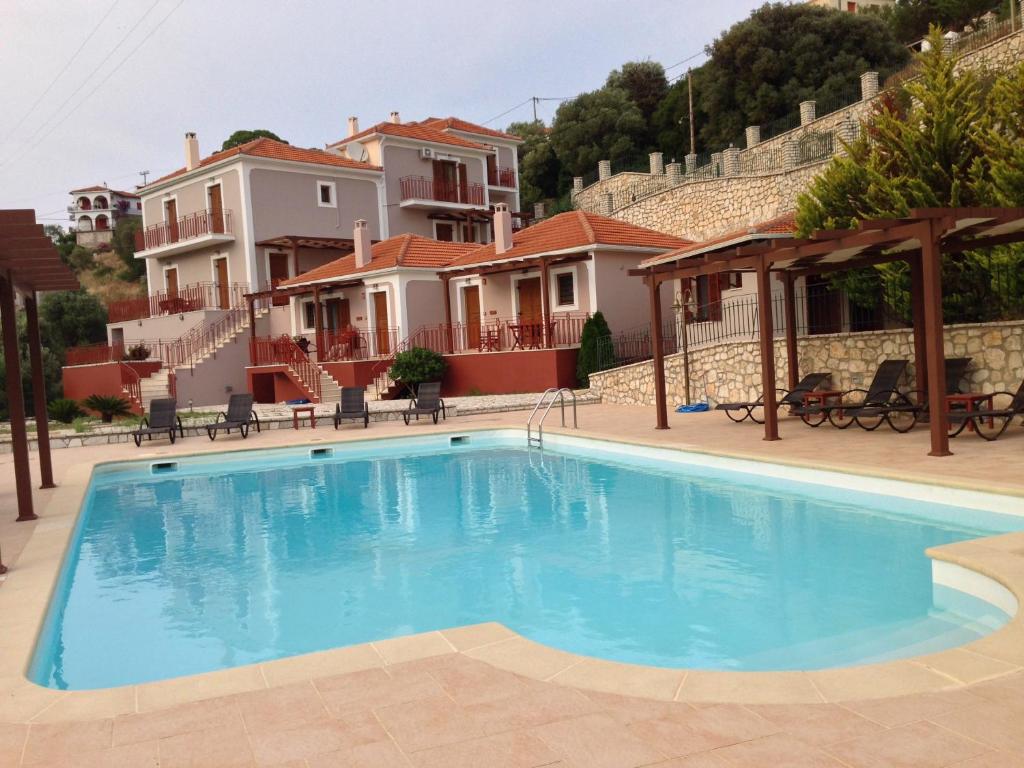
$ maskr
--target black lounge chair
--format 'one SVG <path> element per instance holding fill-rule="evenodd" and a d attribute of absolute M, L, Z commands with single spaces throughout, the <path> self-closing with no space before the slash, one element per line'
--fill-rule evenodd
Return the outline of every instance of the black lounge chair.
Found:
<path fill-rule="evenodd" d="M 1002 395 L 1012 397 L 1006 408 L 995 408 L 969 411 L 963 410 L 952 411 L 948 415 L 951 436 L 957 436 L 969 423 L 978 435 L 986 440 L 993 441 L 999 438 L 1012 422 L 1015 417 L 1024 415 L 1024 380 L 1016 392 L 1002 391 L 992 393 L 993 398 Z"/>
<path fill-rule="evenodd" d="M 408 407 L 402 414 L 406 425 L 410 424 L 410 417 L 415 416 L 418 421 L 420 415 L 427 415 L 432 417 L 435 425 L 438 421 L 438 413 L 446 420 L 446 409 L 440 395 L 441 384 L 437 382 L 421 383 L 417 388 L 416 397 L 411 400 Z"/>
<path fill-rule="evenodd" d="M 870 431 L 878 428 L 885 419 L 887 409 L 896 406 L 909 406 L 916 407 L 907 395 L 897 389 L 908 364 L 908 360 L 886 360 L 880 364 L 868 389 L 856 388 L 843 392 L 839 403 L 818 404 L 792 409 L 794 413 L 811 425 L 816 418 L 820 424 L 822 413 L 836 428 L 845 429 L 855 422 L 863 429 Z M 855 402 L 848 402 L 849 395 L 863 393 L 863 398 Z"/>
<path fill-rule="evenodd" d="M 176 412 L 176 400 L 172 398 L 154 399 L 150 404 L 150 412 L 148 417 L 143 417 L 142 422 L 143 426 L 131 432 L 134 441 L 137 447 L 141 446 L 142 438 L 145 437 L 151 440 L 154 435 L 167 435 L 173 445 L 176 439 L 175 429 L 184 438 L 182 423 Z"/>
<path fill-rule="evenodd" d="M 911 430 L 918 422 L 928 420 L 928 408 L 927 391 L 915 390 L 913 393 L 907 393 L 908 400 L 910 394 L 916 395 L 916 401 L 907 402 L 900 398 L 895 398 L 886 405 L 871 409 L 865 409 L 861 413 L 861 418 L 866 418 L 870 411 L 877 411 L 895 432 L 905 433 Z M 945 360 L 945 394 L 950 395 L 961 392 L 960 385 L 973 358 L 950 358 Z"/>
<path fill-rule="evenodd" d="M 260 423 L 257 415 L 253 408 L 253 395 L 249 393 L 232 394 L 229 400 L 227 412 L 221 412 L 215 421 L 204 426 L 211 441 L 215 440 L 218 431 L 222 429 L 230 433 L 231 429 L 238 429 L 243 439 L 246 439 L 251 427 L 254 423 L 258 433 L 261 431 Z"/>
<path fill-rule="evenodd" d="M 803 395 L 816 389 L 832 375 L 828 372 L 806 374 L 793 390 L 788 390 L 777 388 L 777 392 L 783 395 L 777 402 L 778 407 L 786 406 L 795 408 L 803 406 Z M 715 410 L 724 411 L 731 420 L 737 423 L 749 419 L 758 424 L 763 424 L 763 418 L 759 419 L 754 414 L 755 409 L 763 408 L 763 393 L 756 401 L 720 403 L 715 406 Z"/>
<path fill-rule="evenodd" d="M 337 404 L 333 419 L 335 429 L 338 429 L 342 421 L 346 419 L 355 419 L 363 421 L 364 428 L 368 428 L 369 416 L 368 405 L 365 401 L 365 387 L 343 387 L 341 391 L 341 401 Z"/>

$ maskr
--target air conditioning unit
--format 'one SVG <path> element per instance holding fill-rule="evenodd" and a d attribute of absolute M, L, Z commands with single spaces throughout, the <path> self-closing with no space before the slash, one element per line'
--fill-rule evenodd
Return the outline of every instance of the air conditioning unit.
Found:
<path fill-rule="evenodd" d="M 420 155 L 421 159 L 428 160 L 432 160 L 434 157 L 434 151 L 432 148 L 424 147 L 420 149 Z"/>

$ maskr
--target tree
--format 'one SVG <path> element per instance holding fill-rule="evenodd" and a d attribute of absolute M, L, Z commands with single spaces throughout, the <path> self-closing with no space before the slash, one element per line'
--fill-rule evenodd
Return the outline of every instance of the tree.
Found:
<path fill-rule="evenodd" d="M 135 234 L 142 229 L 142 223 L 140 217 L 132 216 L 124 216 L 119 219 L 113 233 L 111 240 L 112 249 L 125 265 L 120 278 L 129 281 L 136 282 L 141 280 L 145 277 L 146 271 L 145 261 L 135 258 Z"/>
<path fill-rule="evenodd" d="M 647 127 L 645 150 L 654 151 L 656 132 L 652 119 L 655 112 L 668 93 L 668 84 L 663 66 L 659 63 L 648 61 L 641 62 L 627 62 L 619 69 L 612 71 L 607 78 L 606 87 L 623 89 L 639 109 Z"/>
<path fill-rule="evenodd" d="M 935 24 L 943 28 L 959 30 L 988 11 L 998 10 L 1004 4 L 1002 0 L 897 0 L 894 6 L 880 11 L 880 16 L 892 30 L 896 39 L 905 44 L 914 43 L 927 34 L 931 24 Z"/>
<path fill-rule="evenodd" d="M 740 139 L 746 126 L 763 125 L 792 114 L 800 102 L 811 99 L 824 102 L 846 99 L 859 93 L 859 75 L 871 69 L 884 76 L 902 66 L 909 58 L 908 50 L 897 41 L 890 28 L 876 15 L 841 13 L 806 4 L 765 4 L 745 20 L 733 25 L 706 49 L 710 59 L 694 73 L 695 100 L 699 105 L 698 142 L 705 151 L 717 151 Z M 672 127 L 664 118 L 678 118 L 678 108 L 671 116 L 663 113 L 658 135 Z M 684 102 L 686 84 L 684 78 L 674 88 L 683 91 L 675 100 Z"/>
<path fill-rule="evenodd" d="M 990 92 L 987 104 L 988 119 L 983 128 L 981 142 L 987 152 L 972 169 L 975 189 L 982 199 L 989 199 L 995 204 L 1005 206 L 1024 206 L 1024 64 L 1020 64 L 996 80 Z"/>
<path fill-rule="evenodd" d="M 558 196 L 561 167 L 549 137 L 549 132 L 542 122 L 536 121 L 511 123 L 506 132 L 524 139 L 524 143 L 518 149 L 518 156 L 521 208 L 527 211 L 536 202 Z"/>
<path fill-rule="evenodd" d="M 43 345 L 63 360 L 65 350 L 69 347 L 106 341 L 107 311 L 99 299 L 83 290 L 49 293 L 40 301 L 40 327 Z"/>
<path fill-rule="evenodd" d="M 76 232 L 72 231 L 67 231 L 59 225 L 44 225 L 44 232 L 52 239 L 57 250 L 62 260 L 67 264 L 71 264 L 70 258 L 73 251 L 77 244 Z"/>
<path fill-rule="evenodd" d="M 19 312 L 17 318 L 17 329 L 22 386 L 22 391 L 25 402 L 26 413 L 31 416 L 34 410 L 34 393 L 32 373 L 29 356 L 26 318 L 24 312 Z M 46 343 L 44 334 L 44 342 L 42 352 L 43 375 L 45 386 L 44 393 L 47 401 L 58 397 L 62 394 L 61 359 Z M 0 388 L 0 419 L 9 419 L 8 394 L 5 388 Z M 0 349 L 0 380 L 5 380 L 6 372 L 6 361 Z"/>
<path fill-rule="evenodd" d="M 601 311 L 597 311 L 585 322 L 581 332 L 580 345 L 577 361 L 577 379 L 580 386 L 589 387 L 589 375 L 602 369 L 602 357 L 606 352 L 605 348 L 610 343 L 611 331 Z"/>
<path fill-rule="evenodd" d="M 440 381 L 447 366 L 441 354 L 428 349 L 419 347 L 413 348 L 398 353 L 389 371 L 389 375 L 391 379 L 404 385 L 413 392 L 420 383 Z"/>
<path fill-rule="evenodd" d="M 595 169 L 600 160 L 611 160 L 613 166 L 631 163 L 639 159 L 645 147 L 647 127 L 640 109 L 623 88 L 605 87 L 589 93 L 585 93 L 560 105 L 556 113 L 551 131 L 550 140 L 557 159 L 570 175 L 581 176 Z"/>
<path fill-rule="evenodd" d="M 287 142 L 271 131 L 264 129 L 256 129 L 254 130 L 238 130 L 231 134 L 222 144 L 221 151 L 226 150 L 253 140 L 259 138 L 268 138 L 285 143 Z"/>

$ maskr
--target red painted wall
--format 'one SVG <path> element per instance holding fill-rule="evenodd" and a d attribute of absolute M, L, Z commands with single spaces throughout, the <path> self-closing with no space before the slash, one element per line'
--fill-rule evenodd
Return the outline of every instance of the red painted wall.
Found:
<path fill-rule="evenodd" d="M 280 403 L 288 400 L 310 398 L 309 393 L 299 387 L 293 379 L 287 366 L 260 366 L 256 368 L 246 368 L 248 391 L 253 393 L 255 402 L 262 403 Z"/>
<path fill-rule="evenodd" d="M 448 396 L 466 395 L 474 390 L 486 394 L 503 394 L 540 392 L 550 387 L 576 387 L 576 367 L 578 348 L 563 348 L 562 349 L 480 353 L 445 356 L 447 368 L 442 384 L 443 393 Z"/>
<path fill-rule="evenodd" d="M 119 368 L 117 362 L 104 364 L 63 367 L 62 374 L 64 397 L 78 401 L 82 400 L 93 394 L 104 395 L 124 396 Z"/>
<path fill-rule="evenodd" d="M 162 362 L 158 360 L 155 361 L 147 360 L 145 361 L 125 361 L 126 364 L 138 373 L 141 378 L 147 378 L 151 376 L 162 368 Z"/>
<path fill-rule="evenodd" d="M 373 360 L 363 361 L 328 362 L 321 364 L 322 368 L 337 381 L 340 386 L 347 387 L 369 387 L 373 382 L 373 370 L 379 361 Z"/>

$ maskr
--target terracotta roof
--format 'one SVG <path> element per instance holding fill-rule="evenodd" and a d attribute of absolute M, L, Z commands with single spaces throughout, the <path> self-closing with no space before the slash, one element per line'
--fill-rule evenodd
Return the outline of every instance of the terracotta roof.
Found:
<path fill-rule="evenodd" d="M 242 155 L 298 162 L 319 164 L 354 169 L 379 171 L 380 167 L 367 163 L 354 161 L 319 149 L 309 149 L 292 146 L 269 138 L 261 137 L 229 149 L 213 153 L 200 161 L 198 169 L 238 155 Z M 185 168 L 181 168 L 148 184 L 147 188 L 153 185 L 172 178 L 183 175 L 187 172 Z"/>
<path fill-rule="evenodd" d="M 82 192 L 114 191 L 109 189 L 109 188 L 103 185 L 95 185 L 92 186 L 70 190 L 70 194 Z"/>
<path fill-rule="evenodd" d="M 690 244 L 676 250 L 647 259 L 641 263 L 642 267 L 665 263 L 714 251 L 723 247 L 737 245 L 756 240 L 791 235 L 796 232 L 795 212 L 789 212 L 778 217 L 743 228 L 731 231 L 707 240 Z"/>
<path fill-rule="evenodd" d="M 382 122 L 330 145 L 332 148 L 342 146 L 347 143 L 372 135 L 379 134 L 394 136 L 416 140 L 451 145 L 466 148 L 485 150 L 491 149 L 487 145 L 469 140 L 433 127 L 418 123 L 400 123 Z"/>
<path fill-rule="evenodd" d="M 501 254 L 496 254 L 494 244 L 479 246 L 473 251 L 451 262 L 451 268 L 541 255 L 554 252 L 585 248 L 598 245 L 611 246 L 638 247 L 669 250 L 687 245 L 690 241 L 600 215 L 581 211 L 572 211 L 557 215 L 513 234 L 513 247 Z"/>
<path fill-rule="evenodd" d="M 472 244 L 439 241 L 412 234 L 403 234 L 374 244 L 371 248 L 372 257 L 369 264 L 361 268 L 356 266 L 354 254 L 350 254 L 313 269 L 281 283 L 282 286 L 293 286 L 338 279 L 401 266 L 437 269 L 447 265 L 454 259 L 478 247 Z"/>
<path fill-rule="evenodd" d="M 451 116 L 446 118 L 429 117 L 415 124 L 422 125 L 442 130 L 449 129 L 484 136 L 522 143 L 523 139 L 517 136 L 483 126 Z"/>

